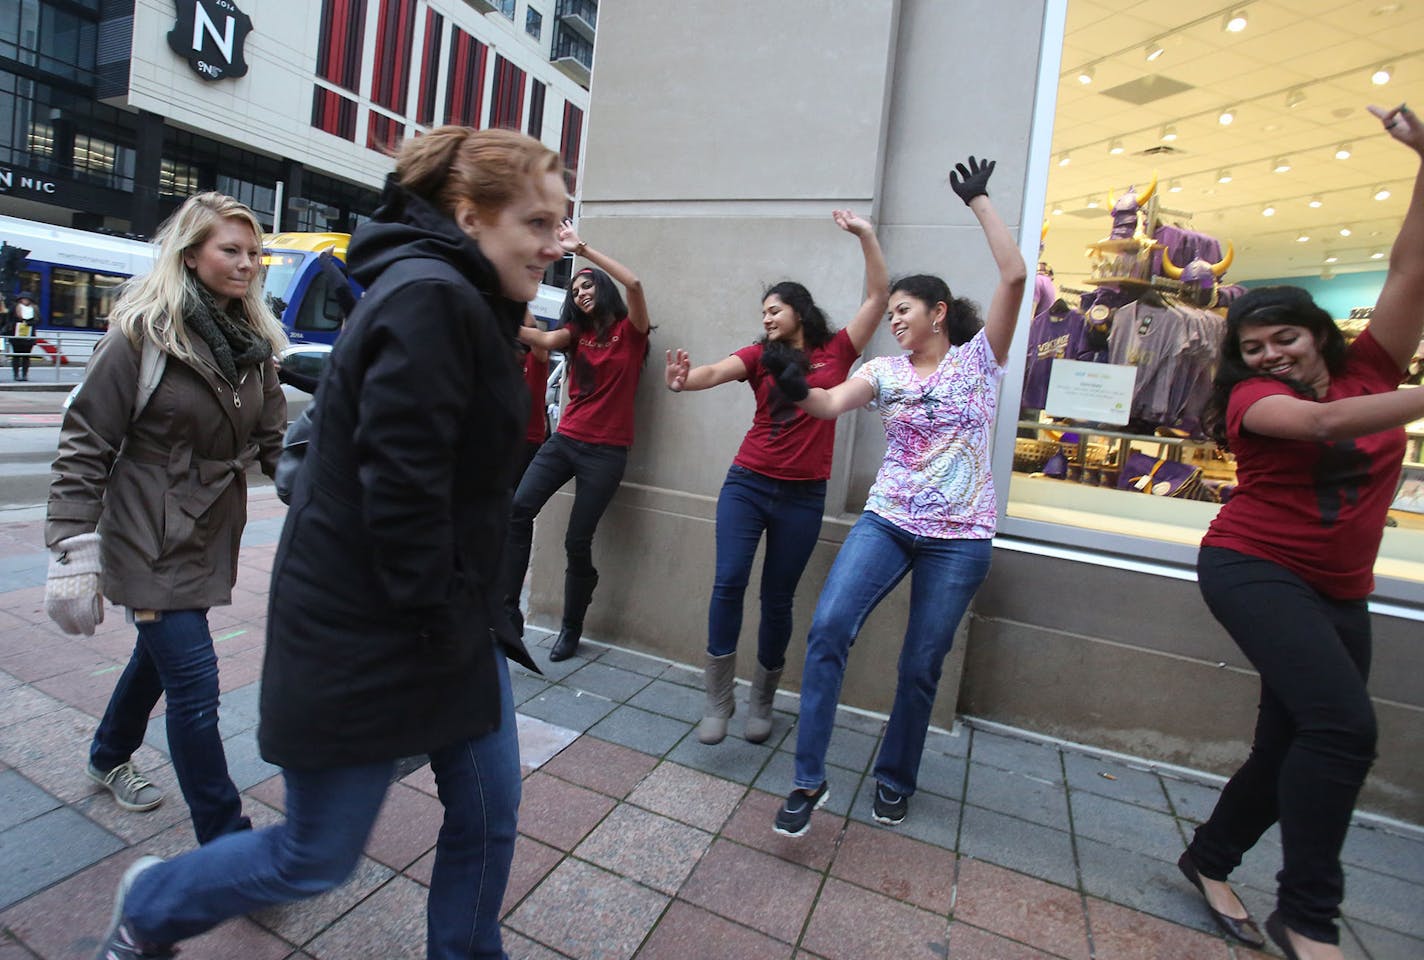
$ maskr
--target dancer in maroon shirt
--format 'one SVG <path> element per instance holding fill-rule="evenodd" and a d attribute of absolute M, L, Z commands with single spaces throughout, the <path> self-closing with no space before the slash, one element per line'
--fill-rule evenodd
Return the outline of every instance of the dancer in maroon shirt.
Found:
<path fill-rule="evenodd" d="M 1198 828 L 1178 867 L 1203 894 L 1213 918 L 1230 936 L 1258 948 L 1265 940 L 1226 881 L 1245 853 L 1278 820 L 1284 857 L 1276 907 L 1264 927 L 1289 960 L 1340 960 L 1336 919 L 1345 888 L 1339 858 L 1356 797 L 1375 756 L 1376 722 L 1366 686 L 1372 651 L 1367 597 L 1373 587 L 1372 571 L 1405 449 L 1404 424 L 1424 416 L 1424 389 L 1397 390 L 1424 329 L 1424 172 L 1421 168 L 1368 329 L 1349 348 L 1332 320 L 1302 288 L 1274 287 L 1253 290 L 1232 303 L 1206 424 L 1236 456 L 1239 486 L 1203 539 L 1198 562 L 1199 585 L 1208 606 L 1260 674 L 1262 693 L 1251 755 L 1225 787 L 1211 817 Z M 1424 123 L 1403 105 L 1392 110 L 1369 108 L 1392 137 L 1424 158 Z"/>
<path fill-rule="evenodd" d="M 534 519 L 550 498 L 572 478 L 576 481 L 574 501 L 565 538 L 567 560 L 562 626 L 549 655 L 556 662 L 572 657 L 581 637 L 585 614 L 599 578 L 592 561 L 592 540 L 599 521 L 620 485 L 633 439 L 635 393 L 647 352 L 650 323 L 641 281 L 629 268 L 580 240 L 570 221 L 565 221 L 558 234 L 564 251 L 582 256 L 594 265 L 578 270 L 569 286 L 559 328 L 547 332 L 521 327 L 520 339 L 528 345 L 568 352 L 568 397 L 554 435 L 543 443 L 526 469 L 515 493 L 502 573 L 506 610 L 520 633 L 524 625 L 518 602 L 530 557 Z M 627 295 L 626 304 L 617 287 L 620 283 Z"/>
<path fill-rule="evenodd" d="M 867 293 L 852 321 L 835 333 L 804 285 L 785 280 L 767 289 L 762 302 L 763 339 L 714 363 L 693 368 L 686 350 L 667 351 L 666 382 L 673 393 L 708 389 L 733 380 L 746 381 L 757 399 L 754 418 L 721 488 L 717 504 L 715 576 L 710 603 L 705 675 L 706 705 L 698 733 L 700 742 L 713 745 L 723 740 L 734 709 L 733 687 L 737 644 L 741 628 L 744 596 L 757 548 L 765 535 L 758 648 L 744 737 L 753 743 L 764 742 L 771 734 L 773 702 L 791 635 L 794 594 L 819 536 L 834 446 L 835 422 L 810 417 L 781 393 L 767 359 L 777 354 L 801 366 L 811 386 L 830 388 L 843 382 L 886 311 L 889 291 L 889 274 L 872 224 L 848 210 L 835 210 L 832 215 L 837 225 L 860 240 L 865 265 Z"/>

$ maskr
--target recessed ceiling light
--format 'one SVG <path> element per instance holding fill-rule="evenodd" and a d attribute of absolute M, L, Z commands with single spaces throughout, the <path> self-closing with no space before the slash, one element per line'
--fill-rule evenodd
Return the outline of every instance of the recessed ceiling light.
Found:
<path fill-rule="evenodd" d="M 1309 242 L 1310 238 L 1309 235 L 1301 234 L 1296 237 L 1296 242 L 1301 243 Z"/>
<path fill-rule="evenodd" d="M 1375 69 L 1371 76 L 1371 81 L 1373 85 L 1382 86 L 1390 82 L 1394 68 L 1392 64 L 1383 64 Z"/>
<path fill-rule="evenodd" d="M 1160 43 L 1152 42 L 1147 44 L 1144 54 L 1146 61 L 1153 62 L 1163 55 L 1164 49 Z"/>
<path fill-rule="evenodd" d="M 1224 168 L 1217 172 L 1216 182 L 1220 184 L 1226 184 L 1232 181 L 1231 170 Z"/>
<path fill-rule="evenodd" d="M 1235 120 L 1235 107 L 1227 107 L 1220 112 L 1218 119 L 1219 125 L 1228 126 Z"/>
<path fill-rule="evenodd" d="M 1382 185 L 1375 188 L 1373 195 L 1373 198 L 1377 201 L 1383 201 L 1389 199 L 1391 195 L 1390 189 Z"/>
<path fill-rule="evenodd" d="M 1348 224 L 1340 227 L 1338 232 L 1341 237 L 1349 237 L 1352 235 L 1352 231 Z"/>
<path fill-rule="evenodd" d="M 1285 104 L 1287 108 L 1294 108 L 1307 99 L 1306 95 L 1303 89 L 1299 87 L 1294 87 L 1286 94 Z"/>
<path fill-rule="evenodd" d="M 1100 205 L 1099 201 L 1096 196 L 1090 196 L 1086 202 L 1086 206 L 1090 209 L 1097 209 Z"/>
<path fill-rule="evenodd" d="M 1248 24 L 1246 13 L 1244 8 L 1230 11 L 1225 17 L 1223 21 L 1223 30 L 1227 32 L 1236 33 L 1244 31 Z"/>
<path fill-rule="evenodd" d="M 1170 124 L 1163 126 L 1160 135 L 1160 140 L 1164 142 L 1172 142 L 1178 139 L 1178 132 L 1176 126 Z"/>
<path fill-rule="evenodd" d="M 1092 65 L 1082 68 L 1079 72 L 1077 78 L 1079 83 L 1085 85 L 1091 84 L 1095 76 L 1095 69 Z"/>
<path fill-rule="evenodd" d="M 1262 209 L 1262 215 L 1266 217 L 1274 216 L 1276 212 L 1274 205 L 1268 205 Z"/>
<path fill-rule="evenodd" d="M 1169 184 L 1168 191 L 1174 193 L 1181 192 L 1183 188 L 1180 181 L 1174 179 Z"/>
<path fill-rule="evenodd" d="M 1324 262 L 1327 264 L 1333 264 L 1338 262 L 1339 260 L 1338 256 L 1331 255 L 1324 258 Z"/>
<path fill-rule="evenodd" d="M 1375 260 L 1384 259 L 1384 251 L 1375 250 L 1370 255 L 1370 259 Z"/>
<path fill-rule="evenodd" d="M 1352 156 L 1351 145 L 1347 142 L 1339 144 L 1335 153 L 1336 160 L 1344 160 L 1348 159 Z"/>
<path fill-rule="evenodd" d="M 1288 157 L 1279 157 L 1274 161 L 1273 172 L 1278 173 L 1284 173 L 1291 171 L 1291 165 Z"/>
<path fill-rule="evenodd" d="M 1323 198 L 1317 194 L 1308 201 L 1308 206 L 1313 209 L 1317 209 L 1323 206 Z"/>
<path fill-rule="evenodd" d="M 1111 155 L 1120 155 L 1125 152 L 1125 148 L 1121 139 L 1113 139 L 1110 144 L 1108 151 Z"/>
<path fill-rule="evenodd" d="M 1055 206 L 1052 211 L 1052 215 L 1057 216 L 1061 216 L 1064 212 L 1061 206 Z"/>
<path fill-rule="evenodd" d="M 1065 167 L 1071 163 L 1071 155 L 1066 151 L 1060 154 L 1058 162 L 1058 166 Z"/>

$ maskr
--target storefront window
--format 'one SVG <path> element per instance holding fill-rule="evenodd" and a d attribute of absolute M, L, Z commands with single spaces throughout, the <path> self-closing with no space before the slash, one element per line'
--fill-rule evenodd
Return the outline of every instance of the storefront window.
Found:
<path fill-rule="evenodd" d="M 1209 439 L 1202 422 L 1229 302 L 1251 287 L 1283 283 L 1307 287 L 1350 338 L 1361 332 L 1384 279 L 1383 263 L 1405 210 L 1415 167 L 1406 151 L 1382 135 L 1364 107 L 1369 103 L 1393 105 L 1424 71 L 1419 54 L 1399 37 L 1424 25 L 1419 13 L 1386 4 L 1367 19 L 1324 6 L 1309 14 L 1261 5 L 1240 34 L 1223 32 L 1220 19 L 1183 6 L 1175 19 L 1134 17 L 1132 0 L 1069 0 L 1043 222 L 1044 231 L 1026 359 L 1010 373 L 1001 410 L 1015 418 L 999 435 L 1015 447 L 1003 533 L 1185 562 L 1235 483 L 1235 463 Z M 1424 433 L 1424 422 L 1413 427 L 1403 481 L 1376 569 L 1412 597 L 1424 577 Z M 1386 85 L 1372 81 L 1382 56 L 1395 66 Z"/>

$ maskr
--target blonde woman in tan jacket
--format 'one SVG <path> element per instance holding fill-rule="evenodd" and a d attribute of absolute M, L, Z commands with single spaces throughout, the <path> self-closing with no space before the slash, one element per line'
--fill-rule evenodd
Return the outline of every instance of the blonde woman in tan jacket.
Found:
<path fill-rule="evenodd" d="M 201 843 L 250 826 L 227 768 L 217 718 L 219 695 L 217 660 L 207 622 L 208 607 L 230 603 L 246 509 L 246 469 L 257 461 L 270 476 L 280 450 L 287 412 L 272 356 L 287 343 L 281 327 L 262 298 L 260 225 L 248 207 L 222 194 L 206 193 L 189 198 L 160 229 L 154 269 L 127 283 L 86 372 L 85 382 L 65 415 L 48 503 L 46 542 L 54 552 L 46 588 L 46 610 L 67 634 L 91 634 L 103 617 L 103 598 L 124 607 L 138 634 L 134 652 L 117 684 L 91 746 L 87 774 L 128 811 L 156 808 L 163 796 L 131 763 L 159 695 L 167 694 L 167 735 L 173 766 Z"/>

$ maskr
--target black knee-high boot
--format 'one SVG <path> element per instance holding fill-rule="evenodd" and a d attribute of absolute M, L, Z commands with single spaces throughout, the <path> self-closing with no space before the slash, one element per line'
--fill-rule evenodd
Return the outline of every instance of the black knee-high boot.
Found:
<path fill-rule="evenodd" d="M 550 653 L 550 660 L 555 662 L 567 659 L 575 653 L 581 637 L 585 615 L 598 581 L 597 572 L 586 575 L 566 573 L 565 582 L 565 598 L 561 630 L 556 639 Z"/>

